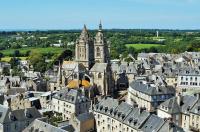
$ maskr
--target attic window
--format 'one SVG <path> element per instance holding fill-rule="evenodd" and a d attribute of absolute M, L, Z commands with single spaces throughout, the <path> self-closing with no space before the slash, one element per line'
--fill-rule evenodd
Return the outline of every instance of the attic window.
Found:
<path fill-rule="evenodd" d="M 104 109 L 103 108 L 102 104 L 100 107 L 100 110 Z"/>
<path fill-rule="evenodd" d="M 110 109 L 110 114 L 112 114 L 113 110 L 113 108 Z"/>
<path fill-rule="evenodd" d="M 121 116 L 121 112 L 119 112 L 118 115 L 119 118 Z"/>
<path fill-rule="evenodd" d="M 136 125 L 138 121 L 136 118 L 134 121 L 134 125 Z"/>
<path fill-rule="evenodd" d="M 117 111 L 114 111 L 114 115 L 118 114 L 117 113 Z"/>
<path fill-rule="evenodd" d="M 33 116 L 27 111 L 25 111 L 25 115 L 27 118 L 31 118 Z"/>
<path fill-rule="evenodd" d="M 105 107 L 105 112 L 107 112 L 108 108 L 109 107 Z"/>
<path fill-rule="evenodd" d="M 132 122 L 133 118 L 129 118 L 128 122 L 129 121 L 130 124 Z"/>
<path fill-rule="evenodd" d="M 125 117 L 125 114 L 122 114 L 122 119 L 126 118 Z"/>
<path fill-rule="evenodd" d="M 15 121 L 16 120 L 15 116 L 11 113 L 10 114 L 10 120 Z"/>

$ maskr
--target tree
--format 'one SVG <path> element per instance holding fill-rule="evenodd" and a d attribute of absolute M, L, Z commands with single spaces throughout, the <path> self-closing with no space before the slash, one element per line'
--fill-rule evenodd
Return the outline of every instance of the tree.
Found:
<path fill-rule="evenodd" d="M 13 55 L 15 56 L 13 57 L 20 57 L 20 51 L 19 50 L 15 50 Z"/>
<path fill-rule="evenodd" d="M 4 56 L 3 53 L 0 52 L 0 61 L 3 56 Z"/>
<path fill-rule="evenodd" d="M 33 67 L 35 71 L 37 71 L 43 73 L 45 72 L 47 64 L 45 62 L 45 57 L 40 53 L 36 51 L 32 51 L 34 52 L 31 52 L 29 57 L 30 63 Z"/>
<path fill-rule="evenodd" d="M 11 67 L 13 70 L 13 68 L 18 66 L 19 64 L 19 59 L 15 57 L 12 57 L 10 60 Z"/>
<path fill-rule="evenodd" d="M 18 76 L 22 77 L 23 75 L 22 71 L 21 73 L 21 68 L 17 67 L 14 67 L 12 70 L 11 74 L 13 75 L 11 76 Z"/>
<path fill-rule="evenodd" d="M 10 75 L 10 71 L 8 67 L 3 67 L 2 74 L 5 76 L 9 76 Z"/>

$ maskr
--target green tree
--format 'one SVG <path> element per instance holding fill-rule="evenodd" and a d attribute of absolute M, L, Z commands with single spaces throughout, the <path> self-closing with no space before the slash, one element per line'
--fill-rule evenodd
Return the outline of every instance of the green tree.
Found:
<path fill-rule="evenodd" d="M 15 57 L 12 57 L 10 60 L 11 67 L 13 70 L 13 68 L 18 66 L 19 64 L 19 59 Z"/>
<path fill-rule="evenodd" d="M 9 76 L 10 75 L 10 71 L 8 67 L 4 67 L 2 71 L 2 74 L 5 76 Z"/>
<path fill-rule="evenodd" d="M 35 71 L 37 71 L 43 73 L 45 72 L 46 68 L 47 65 L 45 61 L 45 57 L 40 53 L 36 51 L 32 52 L 31 52 L 29 57 L 30 63 L 33 67 Z"/>
<path fill-rule="evenodd" d="M 4 56 L 3 53 L 0 52 L 0 61 L 3 56 Z"/>
<path fill-rule="evenodd" d="M 14 57 L 20 57 L 20 51 L 19 50 L 15 50 L 13 54 Z"/>

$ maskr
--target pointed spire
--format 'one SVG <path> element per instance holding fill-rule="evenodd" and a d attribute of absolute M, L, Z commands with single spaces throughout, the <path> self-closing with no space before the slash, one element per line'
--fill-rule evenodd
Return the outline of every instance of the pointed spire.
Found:
<path fill-rule="evenodd" d="M 80 36 L 80 38 L 85 39 L 89 38 L 88 37 L 88 33 L 86 25 L 84 23 L 84 26 Z"/>
<path fill-rule="evenodd" d="M 84 26 L 83 30 L 86 31 L 87 31 L 87 28 L 85 23 Z"/>
<path fill-rule="evenodd" d="M 102 31 L 102 24 L 100 19 L 99 27 L 99 31 Z"/>

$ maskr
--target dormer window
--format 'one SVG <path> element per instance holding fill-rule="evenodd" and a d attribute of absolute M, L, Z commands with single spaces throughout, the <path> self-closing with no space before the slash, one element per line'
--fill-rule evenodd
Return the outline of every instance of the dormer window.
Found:
<path fill-rule="evenodd" d="M 133 125 L 136 125 L 138 121 L 136 118 L 133 123 L 135 124 Z"/>
<path fill-rule="evenodd" d="M 121 116 L 121 112 L 119 112 L 118 115 L 119 118 Z"/>
<path fill-rule="evenodd" d="M 129 121 L 130 124 L 133 120 L 133 118 L 129 118 L 128 122 Z"/>
<path fill-rule="evenodd" d="M 27 111 L 27 110 L 23 111 L 25 112 L 25 116 L 28 118 L 31 118 L 33 116 L 30 114 L 31 113 Z"/>
<path fill-rule="evenodd" d="M 105 112 L 107 112 L 108 108 L 109 107 L 105 107 Z"/>
<path fill-rule="evenodd" d="M 16 119 L 16 118 L 10 111 L 9 116 L 10 120 L 15 121 Z"/>
<path fill-rule="evenodd" d="M 100 107 L 100 110 L 104 109 L 103 108 L 102 104 Z"/>

